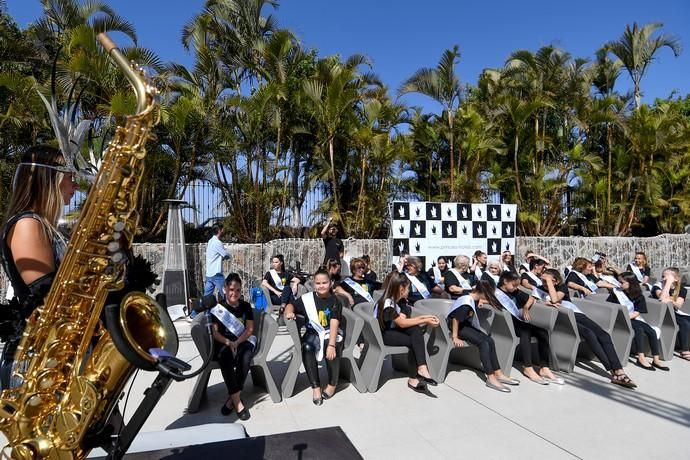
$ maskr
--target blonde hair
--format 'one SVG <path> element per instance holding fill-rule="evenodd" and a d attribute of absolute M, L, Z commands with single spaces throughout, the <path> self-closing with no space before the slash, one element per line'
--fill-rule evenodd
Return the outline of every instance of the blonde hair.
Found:
<path fill-rule="evenodd" d="M 676 274 L 675 275 L 676 280 L 671 288 L 674 293 L 672 297 L 674 302 L 679 297 L 681 285 L 681 277 L 680 270 L 675 267 L 668 267 L 662 271 L 662 278 L 666 279 L 663 275 L 668 272 Z"/>
<path fill-rule="evenodd" d="M 466 256 L 462 255 L 459 255 L 454 258 L 453 263 L 455 268 L 459 268 L 460 266 L 464 264 L 465 266 L 469 267 L 469 263 L 470 259 Z"/>
<path fill-rule="evenodd" d="M 574 261 L 572 265 L 573 270 L 581 273 L 588 265 L 592 264 L 591 260 L 580 257 L 577 257 Z"/>
<path fill-rule="evenodd" d="M 37 214 L 43 227 L 44 235 L 48 241 L 52 242 L 57 232 L 56 227 L 63 211 L 64 204 L 60 186 L 65 174 L 49 166 L 60 167 L 65 165 L 65 159 L 59 150 L 45 145 L 38 145 L 28 149 L 22 157 L 22 163 L 18 167 L 13 184 L 12 196 L 7 211 L 5 222 L 15 215 L 27 211 L 32 211 Z M 50 167 L 41 167 L 43 165 Z"/>

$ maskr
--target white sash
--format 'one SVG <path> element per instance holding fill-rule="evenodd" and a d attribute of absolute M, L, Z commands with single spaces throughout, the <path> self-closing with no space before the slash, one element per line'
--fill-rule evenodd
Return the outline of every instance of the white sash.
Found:
<path fill-rule="evenodd" d="M 477 280 L 481 279 L 482 274 L 484 273 L 478 265 L 475 269 L 475 275 L 477 279 Z"/>
<path fill-rule="evenodd" d="M 640 283 L 641 282 L 642 282 L 644 277 L 639 268 L 633 261 L 629 265 L 631 269 L 631 270 L 635 275 Z"/>
<path fill-rule="evenodd" d="M 440 269 L 436 266 L 432 267 L 432 268 L 434 275 L 434 282 L 443 288 L 443 281 L 442 275 Z"/>
<path fill-rule="evenodd" d="M 627 296 L 623 290 L 619 288 L 614 288 L 613 292 L 620 304 L 626 306 L 627 309 L 630 315 L 635 311 L 634 306 L 634 302 Z M 650 325 L 657 335 L 658 340 L 661 336 L 661 331 L 658 327 Z M 638 315 L 633 321 L 638 320 L 636 321 L 646 322 L 642 316 Z"/>
<path fill-rule="evenodd" d="M 424 284 L 415 276 L 405 273 L 405 274 L 419 293 L 421 294 L 424 299 L 426 299 L 430 297 L 430 293 Z"/>
<path fill-rule="evenodd" d="M 542 282 L 540 278 L 530 271 L 526 271 L 527 275 L 532 279 L 537 287 L 542 286 L 543 283 Z"/>
<path fill-rule="evenodd" d="M 481 328 L 474 299 L 470 295 L 466 295 L 460 297 L 454 301 L 449 310 L 448 315 L 460 307 L 464 305 L 469 305 L 472 309 L 474 314 L 471 319 L 471 323 L 474 328 L 481 330 Z"/>
<path fill-rule="evenodd" d="M 232 314 L 224 307 L 220 304 L 218 304 L 209 311 L 225 326 L 228 331 L 238 338 L 244 333 L 245 327 L 239 319 Z M 252 335 L 246 340 L 256 347 L 257 340 L 256 336 Z"/>
<path fill-rule="evenodd" d="M 494 291 L 496 297 L 499 301 L 513 316 L 519 320 L 524 322 L 522 315 L 522 310 L 518 308 L 514 300 L 509 296 L 505 292 L 499 288 Z"/>
<path fill-rule="evenodd" d="M 270 269 L 269 272 L 276 288 L 282 291 L 284 288 L 284 286 L 281 279 L 278 275 L 277 271 L 274 269 Z"/>
<path fill-rule="evenodd" d="M 584 282 L 586 287 L 593 293 L 597 291 L 597 286 L 583 275 L 583 274 L 577 271 L 573 270 L 571 270 L 571 272 L 577 275 L 580 279 L 580 280 Z"/>
<path fill-rule="evenodd" d="M 537 298 L 543 301 L 551 301 L 550 296 L 546 292 L 542 290 L 537 288 L 533 288 L 532 292 L 532 296 Z M 583 313 L 574 303 L 565 300 L 561 300 L 560 305 L 577 313 Z"/>
<path fill-rule="evenodd" d="M 343 280 L 349 286 L 358 294 L 369 302 L 374 302 L 373 298 L 360 284 L 355 282 L 351 277 L 348 277 Z"/>
<path fill-rule="evenodd" d="M 489 276 L 495 283 L 497 285 L 499 280 L 499 276 L 497 275 L 495 275 L 488 271 L 487 271 L 483 274 Z"/>
<path fill-rule="evenodd" d="M 613 285 L 618 288 L 622 287 L 621 286 L 620 283 L 614 276 L 608 275 L 600 275 L 600 279 L 609 283 Z"/>
<path fill-rule="evenodd" d="M 320 319 L 316 307 L 315 299 L 316 293 L 310 292 L 301 296 L 309 321 L 310 327 L 318 334 L 319 340 L 319 347 L 317 351 L 317 357 L 316 355 L 317 362 L 323 360 L 323 342 L 330 337 L 330 331 L 329 327 L 325 328 L 321 325 Z M 336 342 L 342 341 L 342 335 L 339 330 L 337 334 Z"/>
<path fill-rule="evenodd" d="M 472 287 L 469 283 L 456 269 L 452 268 L 450 270 L 454 275 L 458 281 L 458 282 L 460 286 L 464 290 L 470 290 L 473 288 Z"/>
<path fill-rule="evenodd" d="M 525 272 L 530 272 L 529 264 L 525 263 L 522 263 L 520 266 L 520 268 L 524 269 Z"/>

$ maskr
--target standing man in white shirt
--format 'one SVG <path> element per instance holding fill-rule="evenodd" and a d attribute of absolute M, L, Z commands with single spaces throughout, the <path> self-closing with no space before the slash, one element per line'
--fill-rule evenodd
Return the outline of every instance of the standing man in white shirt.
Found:
<path fill-rule="evenodd" d="M 224 230 L 222 224 L 215 224 L 213 227 L 214 236 L 207 242 L 206 259 L 206 276 L 204 288 L 204 296 L 211 294 L 216 290 L 221 294 L 223 293 L 224 280 L 224 276 L 222 272 L 222 260 L 230 258 L 219 238 L 223 235 Z"/>

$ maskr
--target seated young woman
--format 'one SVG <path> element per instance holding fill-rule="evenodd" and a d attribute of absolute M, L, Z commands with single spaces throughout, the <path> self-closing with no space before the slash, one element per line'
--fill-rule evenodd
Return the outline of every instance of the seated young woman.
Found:
<path fill-rule="evenodd" d="M 670 267 L 664 270 L 662 274 L 662 280 L 654 284 L 651 291 L 652 298 L 658 299 L 662 302 L 672 304 L 679 329 L 678 334 L 678 340 L 680 347 L 680 357 L 686 360 L 690 361 L 690 312 L 683 308 L 687 294 L 686 288 L 681 285 L 681 276 L 678 268 Z"/>
<path fill-rule="evenodd" d="M 445 276 L 448 271 L 448 262 L 447 258 L 443 256 L 439 256 L 436 261 L 436 264 L 430 268 L 427 272 L 427 276 L 437 284 L 441 289 L 445 289 Z"/>
<path fill-rule="evenodd" d="M 260 286 L 267 288 L 269 292 L 272 305 L 280 305 L 284 306 L 290 299 L 290 294 L 294 295 L 299 284 L 300 279 L 285 271 L 284 258 L 282 254 L 277 254 L 271 258 L 271 269 L 265 275 Z"/>
<path fill-rule="evenodd" d="M 627 267 L 627 271 L 634 273 L 640 285 L 649 290 L 650 288 L 649 282 L 651 270 L 649 266 L 648 259 L 645 253 L 641 251 L 635 253 L 634 259 Z"/>
<path fill-rule="evenodd" d="M 515 259 L 513 254 L 508 250 L 504 250 L 501 256 L 501 265 L 503 271 L 509 271 L 513 272 L 517 274 L 517 269 L 515 266 Z"/>
<path fill-rule="evenodd" d="M 546 268 L 547 263 L 544 259 L 535 257 L 530 260 L 528 271 L 523 271 L 520 277 L 521 286 L 522 286 L 528 289 L 534 289 L 542 286 L 541 276 Z"/>
<path fill-rule="evenodd" d="M 485 280 L 492 284 L 496 288 L 500 276 L 503 270 L 499 261 L 496 260 L 492 260 L 487 263 L 487 269 L 482 275 L 480 279 Z"/>
<path fill-rule="evenodd" d="M 472 258 L 472 264 L 469 268 L 470 272 L 474 273 L 478 280 L 480 279 L 482 275 L 487 269 L 488 257 L 486 253 L 480 250 L 476 250 Z"/>
<path fill-rule="evenodd" d="M 312 391 L 312 399 L 314 404 L 318 406 L 322 405 L 323 401 L 333 397 L 337 387 L 343 343 L 343 333 L 340 327 L 342 316 L 342 300 L 332 292 L 330 275 L 327 270 L 319 269 L 313 277 L 314 291 L 306 293 L 287 305 L 284 316 L 286 320 L 294 320 L 298 313 L 307 319 L 304 335 L 300 337 L 303 362 Z M 328 385 L 322 391 L 317 364 L 325 357 L 328 377 Z"/>
<path fill-rule="evenodd" d="M 520 348 L 524 364 L 523 374 L 532 381 L 544 385 L 549 383 L 564 384 L 564 380 L 554 375 L 549 367 L 550 351 L 548 331 L 531 324 L 530 309 L 535 302 L 535 297 L 519 290 L 520 278 L 516 272 L 506 271 L 499 277 L 498 287 L 495 291 L 495 296 L 502 306 L 511 313 L 516 334 L 520 340 Z M 540 368 L 538 374 L 534 369 L 532 359 L 532 347 L 531 340 L 533 336 L 537 341 L 539 362 L 537 364 Z"/>
<path fill-rule="evenodd" d="M 612 289 L 617 286 L 598 278 L 593 274 L 594 270 L 594 265 L 590 260 L 579 257 L 575 259 L 566 279 L 567 287 L 576 291 L 579 296 L 583 298 L 596 292 L 598 288 Z"/>
<path fill-rule="evenodd" d="M 361 258 L 353 258 L 350 263 L 351 276 L 344 278 L 335 288 L 335 293 L 342 296 L 347 300 L 350 307 L 360 303 L 369 302 L 374 302 L 372 295 L 375 286 L 365 278 L 366 264 Z"/>
<path fill-rule="evenodd" d="M 550 261 L 544 257 L 538 254 L 531 250 L 526 250 L 524 257 L 524 261 L 518 269 L 519 274 L 522 274 L 531 270 L 531 261 L 539 259 L 544 261 L 544 265 L 550 265 Z"/>
<path fill-rule="evenodd" d="M 573 311 L 580 337 L 584 340 L 605 368 L 611 375 L 611 383 L 629 388 L 636 388 L 637 386 L 625 373 L 618 357 L 610 335 L 588 317 L 574 304 L 570 300 L 568 289 L 558 271 L 554 269 L 546 269 L 541 277 L 543 284 L 536 291 L 547 306 L 567 308 Z"/>
<path fill-rule="evenodd" d="M 391 272 L 386 279 L 384 294 L 376 304 L 375 314 L 378 320 L 384 344 L 391 346 L 404 346 L 409 348 L 408 357 L 408 388 L 421 393 L 426 392 L 427 384 L 434 386 L 438 383 L 431 378 L 426 361 L 424 331 L 424 326 L 435 327 L 439 325 L 439 319 L 433 315 L 425 315 L 413 317 L 411 308 L 407 300 L 410 290 L 411 281 L 404 273 Z"/>
<path fill-rule="evenodd" d="M 444 278 L 445 290 L 451 297 L 454 300 L 461 296 L 469 294 L 472 290 L 472 288 L 478 281 L 474 273 L 469 271 L 469 257 L 462 255 L 454 257 L 454 267 L 448 270 Z"/>
<path fill-rule="evenodd" d="M 643 295 L 641 287 L 636 276 L 633 272 L 624 272 L 618 275 L 618 280 L 620 284 L 620 288 L 616 288 L 612 290 L 606 301 L 625 305 L 628 309 L 634 334 L 634 340 L 631 354 L 637 354 L 637 360 L 636 364 L 644 369 L 652 371 L 658 369 L 666 371 L 671 370 L 663 364 L 660 358 L 660 346 L 656 331 L 642 318 L 641 313 L 647 313 L 647 308 L 646 301 Z M 648 341 L 653 359 L 651 364 L 647 362 L 644 351 L 644 345 L 645 337 Z"/>
<path fill-rule="evenodd" d="M 336 259 L 328 259 L 325 265 L 325 269 L 329 275 L 331 282 L 331 288 L 334 289 L 342 279 L 341 272 L 341 264 L 340 260 Z"/>
<path fill-rule="evenodd" d="M 377 273 L 371 269 L 371 261 L 369 255 L 363 255 L 361 258 L 364 262 L 366 266 L 365 273 L 365 277 L 370 284 L 374 285 L 376 289 L 379 289 L 381 284 L 377 279 Z"/>
<path fill-rule="evenodd" d="M 453 343 L 457 347 L 465 346 L 464 340 L 478 347 L 482 365 L 487 377 L 486 386 L 495 390 L 508 393 L 512 391 L 504 385 L 519 385 L 519 381 L 506 376 L 501 370 L 496 353 L 494 340 L 488 335 L 482 332 L 477 314 L 477 308 L 480 302 L 485 302 L 499 308 L 500 304 L 494 296 L 494 286 L 486 280 L 480 280 L 468 295 L 461 296 L 452 304 L 447 318 L 451 331 Z"/>
<path fill-rule="evenodd" d="M 428 277 L 426 273 L 422 271 L 422 263 L 420 257 L 409 257 L 406 264 L 406 271 L 404 272 L 410 281 L 410 292 L 408 298 L 408 303 L 413 306 L 416 301 L 431 297 L 432 293 L 441 295 L 444 292 L 432 279 Z"/>
<path fill-rule="evenodd" d="M 256 347 L 256 338 L 253 334 L 254 328 L 254 321 L 252 308 L 249 303 L 241 299 L 242 281 L 238 274 L 232 273 L 226 277 L 224 287 L 224 298 L 221 303 L 211 310 L 212 330 L 213 338 L 221 346 L 216 348 L 216 357 L 229 395 L 221 410 L 222 415 L 229 415 L 235 409 L 240 420 L 247 420 L 251 417 L 249 411 L 242 403 L 240 394 L 249 371 L 250 365 Z"/>

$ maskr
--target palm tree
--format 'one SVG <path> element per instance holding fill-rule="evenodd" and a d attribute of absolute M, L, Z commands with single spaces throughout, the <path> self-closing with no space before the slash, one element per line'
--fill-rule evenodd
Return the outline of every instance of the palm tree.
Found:
<path fill-rule="evenodd" d="M 442 105 L 447 123 L 450 161 L 450 178 L 451 200 L 456 199 L 455 182 L 453 116 L 461 100 L 461 91 L 459 78 L 455 72 L 455 66 L 460 56 L 459 48 L 457 44 L 452 48 L 444 51 L 436 68 L 422 68 L 418 70 L 404 82 L 399 90 L 398 95 L 415 92 L 430 97 Z M 462 152 L 458 152 L 458 168 L 461 168 Z"/>
<path fill-rule="evenodd" d="M 632 28 L 628 24 L 623 34 L 617 41 L 608 42 L 604 47 L 620 59 L 631 78 L 634 85 L 634 92 L 635 110 L 639 109 L 641 102 L 641 81 L 658 51 L 664 47 L 669 47 L 677 58 L 681 51 L 680 41 L 674 37 L 663 34 L 656 37 L 651 37 L 657 30 L 663 27 L 663 23 L 651 23 L 641 27 L 634 21 Z"/>

